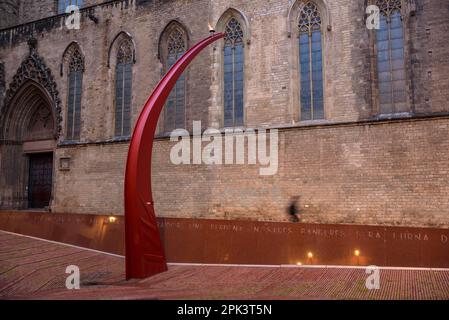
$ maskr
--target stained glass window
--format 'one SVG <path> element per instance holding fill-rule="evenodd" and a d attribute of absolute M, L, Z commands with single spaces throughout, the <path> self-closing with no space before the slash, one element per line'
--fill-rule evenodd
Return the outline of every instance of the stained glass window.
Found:
<path fill-rule="evenodd" d="M 75 48 L 71 55 L 69 62 L 68 85 L 68 97 L 67 120 L 67 129 L 66 140 L 79 140 L 80 136 L 81 105 L 82 89 L 84 66 L 84 60 L 79 50 Z"/>
<path fill-rule="evenodd" d="M 226 26 L 225 33 L 224 58 L 224 126 L 227 127 L 243 126 L 244 122 L 244 107 L 243 103 L 244 99 L 243 93 L 244 87 L 244 56 L 243 31 L 240 23 L 235 18 L 231 18 Z"/>
<path fill-rule="evenodd" d="M 301 120 L 309 120 L 324 119 L 324 114 L 323 81 L 322 38 L 321 27 L 322 23 L 320 13 L 317 6 L 312 2 L 307 2 L 301 10 L 299 21 L 299 36 L 300 86 Z"/>
<path fill-rule="evenodd" d="M 177 129 L 185 128 L 186 92 L 186 79 L 185 74 L 182 74 L 170 94 L 165 107 L 164 120 L 164 130 L 167 132 Z M 175 28 L 169 33 L 167 45 L 166 70 L 167 72 L 186 51 L 186 39 L 183 31 L 178 28 Z"/>
<path fill-rule="evenodd" d="M 133 55 L 133 48 L 132 43 L 128 40 L 123 40 L 118 47 L 117 56 L 115 86 L 115 136 L 120 137 L 129 136 L 131 132 L 131 112 L 132 90 L 132 77 Z"/>
<path fill-rule="evenodd" d="M 377 4 L 381 10 L 380 15 L 380 28 L 377 32 L 377 64 L 378 76 L 379 96 L 380 114 L 386 114 L 398 113 L 407 111 L 406 96 L 406 88 L 404 54 L 404 42 L 403 25 L 401 15 L 401 0 L 378 0 Z"/>

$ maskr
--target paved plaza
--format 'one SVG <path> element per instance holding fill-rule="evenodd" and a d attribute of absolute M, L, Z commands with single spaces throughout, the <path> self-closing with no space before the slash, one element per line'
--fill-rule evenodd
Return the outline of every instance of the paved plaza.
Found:
<path fill-rule="evenodd" d="M 363 268 L 349 268 L 293 266 L 272 266 L 260 267 L 238 266 L 170 265 L 167 272 L 143 281 L 124 281 L 125 262 L 123 257 L 0 231 L 0 299 L 176 299 L 358 299 L 449 299 L 449 270 L 403 269 L 380 269 L 380 290 L 368 290 L 365 286 L 367 275 Z M 71 265 L 79 266 L 81 274 L 81 290 L 66 290 L 66 268 Z"/>

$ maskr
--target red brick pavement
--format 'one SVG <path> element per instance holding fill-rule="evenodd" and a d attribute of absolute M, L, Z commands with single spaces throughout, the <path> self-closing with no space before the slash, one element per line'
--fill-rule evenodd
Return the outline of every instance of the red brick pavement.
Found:
<path fill-rule="evenodd" d="M 364 269 L 350 268 L 269 267 L 199 266 L 171 265 L 169 271 L 146 280 L 126 282 L 124 278 L 124 258 L 75 247 L 29 238 L 0 231 L 0 299 L 185 299 L 449 299 L 449 270 L 417 270 L 381 269 L 380 290 L 369 290 L 364 286 L 367 276 Z M 78 265 L 81 271 L 81 290 L 69 290 L 65 289 L 66 269 L 70 265 Z"/>

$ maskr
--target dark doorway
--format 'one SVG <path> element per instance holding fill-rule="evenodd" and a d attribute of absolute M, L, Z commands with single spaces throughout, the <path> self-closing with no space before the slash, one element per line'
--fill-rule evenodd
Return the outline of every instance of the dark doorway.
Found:
<path fill-rule="evenodd" d="M 40 153 L 38 154 L 32 154 L 28 157 L 30 158 L 29 167 L 28 199 L 28 207 L 34 209 L 41 209 L 49 206 L 51 197 L 52 185 L 53 163 L 53 153 Z"/>

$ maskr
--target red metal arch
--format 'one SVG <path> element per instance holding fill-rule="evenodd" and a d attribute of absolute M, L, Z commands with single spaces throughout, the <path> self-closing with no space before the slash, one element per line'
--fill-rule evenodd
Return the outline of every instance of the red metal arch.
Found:
<path fill-rule="evenodd" d="M 186 68 L 199 53 L 210 44 L 224 37 L 223 32 L 208 37 L 197 44 L 187 51 L 168 72 L 156 87 L 146 103 L 138 119 L 129 148 L 125 179 L 125 230 L 126 252 L 126 279 L 135 278 L 139 279 L 149 277 L 167 270 L 166 260 L 154 211 L 151 183 L 151 164 L 153 143 L 158 119 L 168 97 L 176 82 Z"/>

